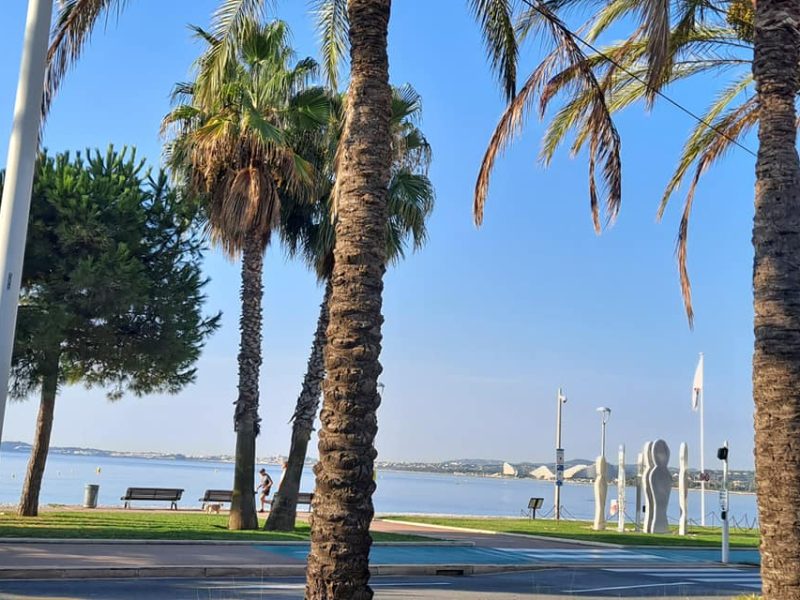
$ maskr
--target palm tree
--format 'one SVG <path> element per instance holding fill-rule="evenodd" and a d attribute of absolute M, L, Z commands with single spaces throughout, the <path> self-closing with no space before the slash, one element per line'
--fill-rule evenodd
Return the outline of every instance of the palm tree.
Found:
<path fill-rule="evenodd" d="M 316 487 L 311 516 L 311 548 L 308 560 L 306 598 L 363 600 L 370 597 L 368 559 L 371 542 L 369 528 L 374 512 L 372 501 L 375 451 L 373 443 L 377 428 L 376 410 L 381 400 L 377 388 L 380 365 L 382 281 L 386 260 L 386 225 L 392 160 L 391 89 L 389 84 L 387 34 L 392 0 L 316 0 L 323 43 L 323 63 L 330 82 L 335 82 L 340 58 L 349 50 L 350 76 L 348 107 L 336 163 L 336 181 L 331 195 L 336 216 L 334 262 L 331 277 L 330 315 L 324 359 L 326 374 L 319 440 L 319 461 L 315 467 Z M 504 67 L 501 78 L 508 81 L 507 90 L 514 88 L 516 47 L 509 17 L 509 0 L 472 0 L 473 8 L 482 19 L 483 30 L 493 63 Z"/>
<path fill-rule="evenodd" d="M 307 57 L 293 65 L 286 24 L 278 20 L 264 25 L 249 18 L 241 24 L 239 39 L 227 49 L 217 34 L 196 28 L 197 35 L 208 42 L 208 50 L 200 57 L 196 82 L 176 86 L 176 97 L 183 101 L 165 119 L 163 126 L 174 133 L 167 147 L 168 162 L 178 177 L 205 198 L 210 236 L 230 257 L 242 256 L 242 268 L 238 399 L 235 403 L 234 426 L 236 433 L 235 470 L 229 529 L 254 529 L 258 527 L 253 488 L 255 473 L 255 443 L 261 425 L 258 412 L 262 330 L 262 279 L 263 257 L 273 231 L 279 226 L 282 193 L 304 198 L 310 193 L 314 177 L 312 165 L 294 151 L 292 137 L 317 128 L 328 119 L 328 101 L 323 90 L 307 86 L 317 64 Z"/>
<path fill-rule="evenodd" d="M 335 214 L 335 243 L 325 358 L 326 374 L 319 440 L 319 461 L 315 468 L 316 486 L 311 519 L 311 547 L 308 559 L 306 598 L 324 600 L 340 599 L 359 600 L 370 598 L 368 560 L 371 538 L 368 531 L 374 512 L 372 501 L 375 451 L 373 443 L 377 428 L 376 410 L 381 402 L 376 383 L 381 370 L 380 362 L 383 276 L 386 262 L 386 232 L 388 189 L 392 167 L 391 128 L 392 93 L 388 73 L 387 37 L 391 0 L 349 0 L 347 6 L 351 63 L 348 105 L 337 160 L 335 185 L 332 192 Z"/>
<path fill-rule="evenodd" d="M 690 171 L 694 171 L 685 204 L 678 235 L 678 255 L 684 299 L 690 324 L 692 319 L 691 294 L 686 266 L 688 223 L 696 188 L 703 173 L 735 145 L 749 152 L 740 140 L 757 122 L 759 126 L 753 240 L 755 257 L 753 274 L 755 350 L 753 360 L 753 388 L 755 407 L 755 461 L 761 536 L 763 597 L 768 600 L 796 600 L 800 598 L 800 531 L 796 517 L 800 494 L 800 459 L 793 450 L 800 427 L 800 292 L 800 273 L 795 265 L 800 252 L 800 167 L 796 146 L 798 75 L 800 60 L 800 6 L 765 0 L 751 4 L 746 0 L 728 3 L 680 2 L 675 10 L 664 2 L 618 0 L 600 8 L 588 28 L 590 39 L 614 22 L 637 12 L 645 17 L 643 25 L 622 42 L 589 56 L 569 50 L 571 42 L 563 38 L 542 62 L 505 112 L 489 147 L 476 188 L 475 217 L 480 224 L 489 175 L 496 154 L 522 125 L 527 108 L 538 93 L 541 113 L 560 91 L 567 96 L 545 134 L 543 156 L 547 161 L 569 130 L 576 131 L 573 153 L 589 141 L 591 198 L 594 216 L 598 213 L 593 181 L 595 161 L 604 161 L 604 176 L 609 189 L 608 214 L 613 220 L 621 200 L 619 142 L 610 114 L 642 98 L 652 106 L 661 89 L 670 82 L 702 72 L 736 69 L 735 78 L 723 89 L 689 137 L 658 209 L 661 214 L 668 199 Z M 548 9 L 567 6 L 567 1 L 530 4 L 532 20 L 546 20 L 570 39 L 562 22 Z M 754 83 L 755 97 L 745 94 Z"/>
<path fill-rule="evenodd" d="M 265 528 L 269 530 L 292 531 L 295 523 L 298 492 L 310 437 L 318 410 L 324 371 L 324 350 L 328 320 L 335 239 L 330 192 L 335 174 L 331 172 L 336 144 L 334 139 L 317 151 L 322 161 L 331 166 L 317 170 L 326 179 L 320 187 L 326 191 L 317 203 L 284 203 L 289 213 L 284 213 L 282 231 L 287 246 L 293 255 L 301 254 L 324 286 L 325 290 L 305 376 L 292 419 L 293 425 L 291 443 L 286 469 L 279 488 L 275 494 Z M 414 249 L 421 248 L 427 236 L 426 220 L 433 208 L 434 194 L 427 172 L 431 157 L 429 144 L 416 125 L 421 113 L 420 97 L 410 85 L 394 89 L 392 106 L 393 158 L 391 180 L 389 186 L 386 257 L 390 263 L 397 262 L 404 257 L 407 238 L 411 238 Z M 340 132 L 342 111 L 338 110 L 330 127 L 337 139 Z"/>
<path fill-rule="evenodd" d="M 800 7 L 795 3 L 784 4 L 773 0 L 761 0 L 756 4 L 753 72 L 760 111 L 753 242 L 755 253 L 753 276 L 755 320 L 755 348 L 753 362 L 753 384 L 755 407 L 755 460 L 761 535 L 761 569 L 764 599 L 769 600 L 796 600 L 800 598 L 800 528 L 797 521 L 797 508 L 800 501 L 800 457 L 794 450 L 800 428 L 800 273 L 796 265 L 800 253 L 800 170 L 796 145 L 798 70 L 800 62 Z"/>

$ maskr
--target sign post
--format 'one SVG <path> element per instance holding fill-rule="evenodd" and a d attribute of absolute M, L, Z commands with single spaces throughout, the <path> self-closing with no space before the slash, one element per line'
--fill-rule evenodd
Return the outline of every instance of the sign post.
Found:
<path fill-rule="evenodd" d="M 625 507 L 626 503 L 625 498 L 625 485 L 626 481 L 625 464 L 625 446 L 620 444 L 618 455 L 617 499 L 618 507 L 618 532 L 624 532 L 625 520 Z"/>
<path fill-rule="evenodd" d="M 723 479 L 719 497 L 722 525 L 722 537 L 721 562 L 726 565 L 729 561 L 729 520 L 728 483 L 728 442 L 726 440 L 721 448 L 718 449 L 717 458 L 723 461 Z"/>
<path fill-rule="evenodd" d="M 557 393 L 557 421 L 556 425 L 557 429 L 556 436 L 556 465 L 554 499 L 555 519 L 559 522 L 561 514 L 561 487 L 563 484 L 564 460 L 564 449 L 562 448 L 561 425 L 562 405 L 568 400 L 560 387 Z"/>

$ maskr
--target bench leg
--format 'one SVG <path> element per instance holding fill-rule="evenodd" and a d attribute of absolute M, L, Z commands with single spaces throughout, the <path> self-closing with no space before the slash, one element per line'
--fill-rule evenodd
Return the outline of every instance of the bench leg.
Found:
<path fill-rule="evenodd" d="M 124 505 L 124 509 L 128 509 L 129 507 L 129 502 L 127 501 L 125 501 Z"/>
<path fill-rule="evenodd" d="M 171 509 L 173 510 L 177 510 L 177 504 L 176 502 L 172 502 L 171 505 Z"/>

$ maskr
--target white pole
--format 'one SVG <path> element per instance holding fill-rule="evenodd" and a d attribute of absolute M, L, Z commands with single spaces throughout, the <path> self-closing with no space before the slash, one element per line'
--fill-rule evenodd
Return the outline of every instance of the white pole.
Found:
<path fill-rule="evenodd" d="M 5 414 L 17 311 L 33 180 L 39 138 L 40 120 L 47 52 L 53 0 L 29 0 L 26 25 L 12 129 L 8 151 L 5 182 L 0 209 L 0 442 Z"/>
<path fill-rule="evenodd" d="M 705 504 L 706 498 L 706 488 L 704 462 L 704 421 L 705 387 L 704 372 L 703 375 L 703 385 L 699 393 L 700 415 L 700 460 L 701 482 L 701 526 L 705 527 L 706 523 L 706 508 Z M 703 361 L 701 368 L 704 370 L 704 360 L 703 353 L 700 353 L 700 360 Z"/>
<path fill-rule="evenodd" d="M 723 462 L 723 477 L 721 497 L 723 501 L 721 502 L 722 522 L 722 537 L 721 562 L 726 565 L 729 561 L 729 516 L 728 511 L 729 507 L 728 498 L 728 457 L 727 455 L 728 443 L 727 439 L 724 443 L 724 447 L 726 451 L 726 456 Z"/>
<path fill-rule="evenodd" d="M 625 445 L 619 445 L 618 459 L 617 498 L 618 506 L 618 532 L 624 532 L 625 522 L 625 510 L 626 506 L 625 495 L 626 488 L 625 459 Z"/>
<path fill-rule="evenodd" d="M 556 443 L 556 464 L 554 500 L 555 512 L 556 521 L 560 520 L 561 506 L 560 493 L 561 495 L 561 473 L 559 470 L 559 458 L 563 451 L 561 445 L 562 441 L 561 432 L 561 418 L 562 406 L 564 398 L 561 387 L 557 393 L 557 420 Z"/>

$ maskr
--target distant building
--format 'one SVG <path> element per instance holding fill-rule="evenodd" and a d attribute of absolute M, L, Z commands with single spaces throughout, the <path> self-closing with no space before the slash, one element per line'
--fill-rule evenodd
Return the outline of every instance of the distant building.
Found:
<path fill-rule="evenodd" d="M 505 476 L 515 477 L 518 475 L 518 471 L 516 467 L 507 462 L 503 462 L 502 475 Z"/>
<path fill-rule="evenodd" d="M 577 464 L 564 470 L 564 479 L 593 479 L 595 476 L 595 466 L 587 464 Z"/>
<path fill-rule="evenodd" d="M 535 469 L 530 472 L 530 476 L 536 479 L 547 480 L 553 480 L 555 477 L 554 473 L 545 465 L 543 465 Z"/>

